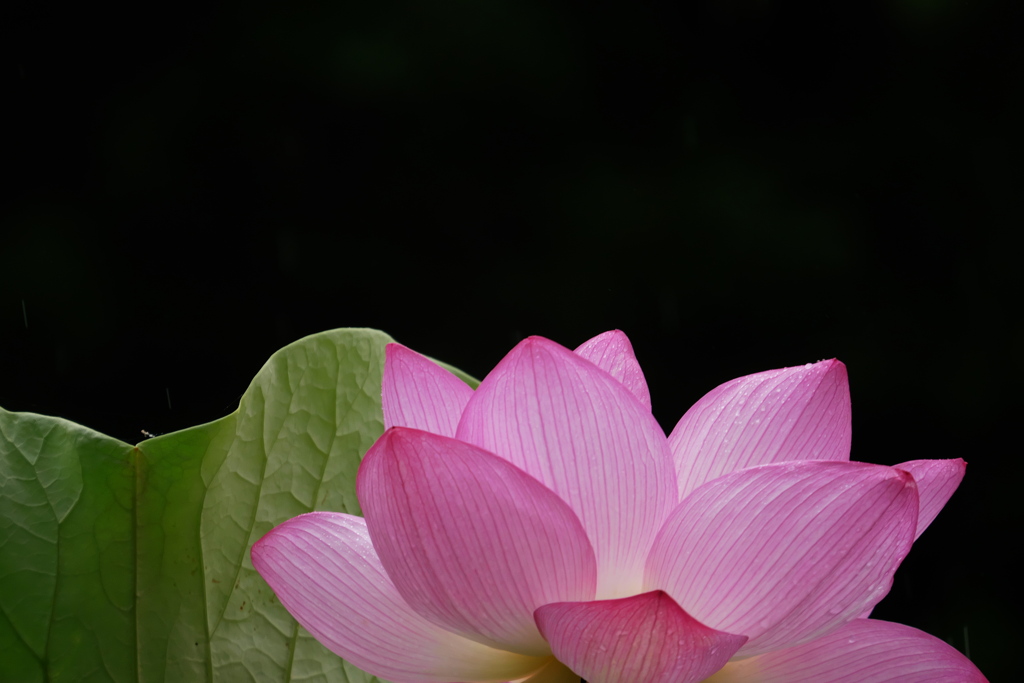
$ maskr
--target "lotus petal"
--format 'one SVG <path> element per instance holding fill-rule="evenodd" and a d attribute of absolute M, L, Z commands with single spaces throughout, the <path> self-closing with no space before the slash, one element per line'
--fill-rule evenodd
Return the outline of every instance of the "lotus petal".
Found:
<path fill-rule="evenodd" d="M 803 643 L 859 616 L 888 592 L 892 575 L 911 547 L 917 519 L 917 489 L 912 477 L 903 470 L 865 463 L 808 461 L 766 465 L 728 474 L 698 488 L 673 512 L 657 539 L 648 562 L 645 586 L 666 590 L 690 615 L 713 628 L 750 637 L 739 655 L 746 656 Z"/>
<path fill-rule="evenodd" d="M 537 629 L 532 614 L 540 605 L 556 601 L 593 599 L 597 572 L 593 551 L 580 522 L 566 503 L 536 480 L 503 459 L 470 444 L 423 431 L 397 427 L 386 432 L 366 454 L 358 475 L 357 490 L 374 546 L 388 574 L 409 605 L 428 620 L 484 644 L 536 656 L 550 655 L 550 648 Z"/>
<path fill-rule="evenodd" d="M 668 438 L 679 477 L 680 495 L 684 496 L 701 484 L 738 469 L 782 461 L 809 460 L 849 460 L 851 438 L 851 417 L 848 379 L 845 365 L 836 359 L 817 363 L 759 373 L 738 378 L 721 385 L 704 396 L 682 417 Z"/>
<path fill-rule="evenodd" d="M 651 414 L 624 385 L 592 363 L 547 339 L 531 337 L 518 344 L 483 380 L 466 407 L 456 437 L 500 455 L 556 492 L 578 514 L 598 556 L 599 599 L 635 594 L 640 590 L 644 561 L 658 529 L 677 500 L 675 477 L 664 433 Z"/>
<path fill-rule="evenodd" d="M 619 330 L 612 330 L 592 338 L 575 349 L 574 353 L 590 361 L 616 378 L 647 408 L 651 409 L 651 398 L 644 374 L 636 358 L 631 344 L 627 336 Z"/>
<path fill-rule="evenodd" d="M 922 460 L 910 461 L 895 466 L 906 471 L 914 477 L 919 489 L 919 514 L 915 539 L 929 526 L 957 489 L 965 474 L 966 462 L 961 459 L 952 459 L 948 460 Z"/>
<path fill-rule="evenodd" d="M 690 683 L 700 681 L 721 668 L 745 641 L 745 637 L 714 630 L 702 624 L 685 612 L 663 590 L 614 600 L 551 604 L 540 607 L 536 614 L 537 622 L 557 658 L 589 681 L 597 683 Z"/>
<path fill-rule="evenodd" d="M 461 414 L 473 391 L 468 385 L 451 373 L 427 358 L 399 344 L 391 343 L 385 347 L 385 363 L 382 385 L 382 404 L 386 428 L 397 426 L 410 427 L 453 437 Z"/>
<path fill-rule="evenodd" d="M 807 644 L 730 663 L 722 671 L 708 679 L 706 683 L 861 683 L 987 683 L 987 679 L 965 656 L 941 640 L 908 626 L 877 620 L 857 619 Z"/>
<path fill-rule="evenodd" d="M 357 667 L 397 683 L 500 680 L 522 677 L 544 665 L 544 660 L 494 649 L 464 638 L 429 622 L 411 609 L 392 584 L 373 549 L 364 519 L 341 513 L 313 512 L 288 520 L 263 537 L 252 549 L 252 562 L 290 613 L 325 646 Z"/>

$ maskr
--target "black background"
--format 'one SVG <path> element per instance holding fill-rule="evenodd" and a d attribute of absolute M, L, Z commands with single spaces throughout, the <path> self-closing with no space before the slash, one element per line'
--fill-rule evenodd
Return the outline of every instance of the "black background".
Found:
<path fill-rule="evenodd" d="M 218 418 L 234 409 L 248 382 L 273 351 L 307 334 L 342 326 L 377 326 L 411 347 L 481 376 L 523 335 L 542 334 L 571 347 L 608 328 L 627 331 L 648 377 L 657 416 L 667 430 L 700 394 L 737 375 L 836 356 L 848 364 L 854 403 L 854 459 L 892 464 L 908 459 L 963 457 L 971 463 L 964 485 L 908 558 L 876 616 L 914 625 L 965 649 L 993 681 L 1011 679 L 1021 638 L 1019 576 L 1006 556 L 1020 542 L 1021 408 L 1020 234 L 1021 9 L 1006 1 L 904 0 L 808 5 L 762 0 L 709 1 L 687 3 L 501 2 L 145 4 L 145 8 L 13 2 L 3 12 L 4 127 L 0 259 L 0 406 L 63 416 L 130 442 Z"/>

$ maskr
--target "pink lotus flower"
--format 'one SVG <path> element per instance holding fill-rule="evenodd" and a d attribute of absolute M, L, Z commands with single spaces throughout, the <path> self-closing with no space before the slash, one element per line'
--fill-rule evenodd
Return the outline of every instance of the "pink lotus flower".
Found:
<path fill-rule="evenodd" d="M 296 619 L 327 647 L 357 667 L 397 683 L 520 680 L 532 683 L 660 683 L 985 681 L 968 659 L 938 639 L 906 626 L 863 618 L 888 591 L 896 568 L 963 479 L 964 461 L 913 461 L 893 468 L 850 461 L 850 404 L 845 366 L 834 360 L 751 375 L 723 384 L 692 406 L 667 439 L 651 413 L 647 385 L 626 336 L 616 330 L 596 337 L 573 352 L 541 337 L 525 339 L 473 390 L 434 363 L 397 344 L 388 346 L 382 391 L 386 431 L 364 457 L 356 488 L 366 518 L 326 511 L 303 515 L 278 526 L 252 548 L 252 562 Z"/>

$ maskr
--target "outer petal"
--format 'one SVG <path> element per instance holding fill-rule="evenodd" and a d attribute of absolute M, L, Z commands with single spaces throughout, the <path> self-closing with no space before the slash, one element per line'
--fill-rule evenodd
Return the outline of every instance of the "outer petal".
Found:
<path fill-rule="evenodd" d="M 919 510 L 915 541 L 931 523 L 951 497 L 964 477 L 967 462 L 960 459 L 948 460 L 920 460 L 907 462 L 895 466 L 912 474 L 918 486 L 919 502 Z M 873 606 L 860 615 L 861 619 L 869 617 L 874 608 Z"/>
<path fill-rule="evenodd" d="M 382 385 L 382 402 L 386 429 L 395 426 L 411 427 L 453 437 L 463 409 L 473 394 L 473 390 L 454 375 L 423 356 L 399 344 L 391 343 L 385 348 L 385 364 Z"/>
<path fill-rule="evenodd" d="M 669 438 L 679 477 L 680 494 L 684 496 L 701 484 L 738 469 L 774 462 L 804 460 L 848 460 L 851 440 L 851 417 L 848 379 L 845 365 L 835 359 L 817 363 L 748 375 L 723 384 L 702 397 L 679 421 Z"/>
<path fill-rule="evenodd" d="M 591 683 L 687 683 L 700 681 L 721 668 L 746 640 L 746 638 L 708 628 L 686 613 L 663 591 L 656 591 L 621 599 L 578 603 L 558 603 L 546 605 L 537 610 L 536 618 L 541 631 L 549 641 L 556 657 Z"/>
<path fill-rule="evenodd" d="M 483 643 L 529 655 L 546 656 L 551 650 L 537 629 L 532 614 L 538 606 L 552 601 L 593 599 L 596 585 L 596 564 L 593 551 L 578 518 L 558 496 L 510 463 L 475 446 L 427 432 L 395 427 L 384 434 L 368 452 L 358 473 L 357 490 L 374 546 L 397 589 L 411 607 L 432 622 Z"/>
<path fill-rule="evenodd" d="M 518 344 L 482 382 L 466 407 L 456 437 L 490 450 L 534 476 L 561 496 L 579 516 L 597 554 L 599 578 L 598 597 L 605 598 L 634 594 L 640 590 L 644 560 L 657 531 L 677 500 L 675 477 L 664 433 L 648 410 L 620 383 L 588 361 L 547 339 L 531 337 Z"/>
<path fill-rule="evenodd" d="M 653 547 L 647 568 L 646 587 L 665 589 L 690 615 L 714 628 L 751 637 L 740 653 L 741 657 L 806 642 L 853 619 L 880 600 L 889 589 L 893 573 L 909 551 L 916 526 L 918 501 L 913 477 L 898 469 L 863 463 L 797 462 L 768 465 L 736 472 L 712 481 L 692 493 L 671 515 Z"/>
<path fill-rule="evenodd" d="M 936 517 L 958 487 L 964 476 L 967 463 L 961 459 L 952 459 L 948 460 L 922 460 L 910 461 L 895 466 L 906 471 L 914 477 L 919 489 L 920 506 L 916 534 L 915 538 L 920 536 Z"/>
<path fill-rule="evenodd" d="M 648 386 L 641 368 L 636 358 L 631 344 L 627 336 L 619 330 L 613 330 L 601 334 L 585 342 L 575 349 L 574 353 L 590 361 L 613 376 L 629 389 L 644 406 L 651 410 L 651 400 Z"/>
<path fill-rule="evenodd" d="M 708 679 L 707 683 L 985 683 L 986 679 L 974 665 L 959 652 L 939 639 L 908 626 L 883 621 L 858 619 L 820 638 L 803 645 L 728 664 L 720 673 Z"/>
<path fill-rule="evenodd" d="M 314 512 L 289 520 L 265 535 L 252 549 L 253 564 L 292 615 L 325 646 L 354 665 L 380 677 L 404 683 L 468 680 L 506 680 L 524 675 L 544 664 L 543 660 L 497 650 L 466 639 L 432 624 L 413 611 L 397 592 L 373 550 L 363 518 L 339 513 Z"/>

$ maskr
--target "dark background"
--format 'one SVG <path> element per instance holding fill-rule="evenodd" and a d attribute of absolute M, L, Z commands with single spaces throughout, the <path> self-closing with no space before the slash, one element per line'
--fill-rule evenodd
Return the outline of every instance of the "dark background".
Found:
<path fill-rule="evenodd" d="M 131 7 L 13 2 L 3 12 L 4 127 L 0 199 L 0 406 L 63 416 L 130 442 L 218 418 L 231 411 L 253 375 L 273 351 L 307 334 L 342 326 L 376 326 L 416 349 L 481 376 L 522 336 L 541 333 L 571 347 L 610 327 L 627 331 L 647 374 L 658 418 L 667 430 L 704 391 L 737 375 L 836 356 L 849 366 L 855 410 L 854 459 L 892 464 L 908 459 L 965 457 L 970 463 L 966 482 L 908 559 L 876 615 L 916 626 L 965 649 L 993 681 L 1012 680 L 1022 639 L 1020 579 L 1006 552 L 1020 544 L 1020 388 L 1022 383 L 1020 127 L 1024 111 L 1019 68 L 1022 10 L 1007 1 L 905 0 L 807 5 L 768 0 L 636 3 L 457 2 L 361 3 L 216 3 Z"/>

